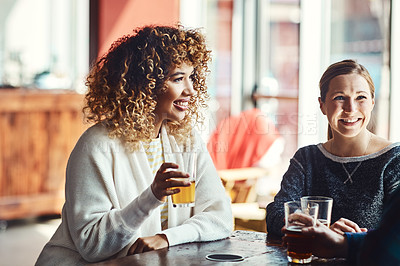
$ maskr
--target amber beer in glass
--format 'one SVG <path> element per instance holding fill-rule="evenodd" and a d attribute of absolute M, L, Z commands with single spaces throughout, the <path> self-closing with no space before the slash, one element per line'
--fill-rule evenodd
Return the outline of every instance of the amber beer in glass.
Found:
<path fill-rule="evenodd" d="M 285 210 L 285 220 L 286 230 L 285 235 L 287 246 L 287 255 L 289 262 L 302 264 L 306 263 L 310 263 L 312 258 L 312 247 L 313 237 L 309 236 L 303 235 L 301 231 L 304 226 L 306 225 L 292 219 L 290 219 L 290 216 L 296 213 L 301 213 L 310 217 L 314 226 L 318 212 L 318 204 L 314 203 L 310 203 L 306 208 L 302 208 L 300 201 L 291 201 L 284 204 Z"/>
<path fill-rule="evenodd" d="M 190 186 L 186 187 L 175 187 L 170 189 L 180 188 L 180 192 L 172 195 L 171 197 L 173 206 L 176 207 L 191 207 L 195 206 L 195 192 L 196 170 L 197 156 L 195 152 L 172 152 L 172 161 L 179 165 L 178 171 L 182 171 L 189 174 L 189 178 L 170 178 L 172 179 L 182 181 L 186 180 L 190 182 Z"/>
<path fill-rule="evenodd" d="M 312 252 L 312 236 L 306 236 L 301 233 L 302 226 L 289 226 L 286 230 L 287 254 L 291 261 L 292 262 L 299 263 L 296 261 L 305 261 L 302 263 L 306 263 L 311 262 Z M 309 260 L 308 262 L 305 260 Z"/>
<path fill-rule="evenodd" d="M 172 195 L 172 199 L 173 205 L 180 205 L 185 204 L 190 207 L 190 206 L 194 206 L 195 198 L 195 181 L 193 180 L 194 181 L 189 181 L 191 182 L 190 186 L 186 187 L 179 187 L 180 191 L 179 193 L 175 194 Z M 180 179 L 174 178 L 175 180 L 179 180 Z M 186 180 L 182 178 L 181 180 Z"/>

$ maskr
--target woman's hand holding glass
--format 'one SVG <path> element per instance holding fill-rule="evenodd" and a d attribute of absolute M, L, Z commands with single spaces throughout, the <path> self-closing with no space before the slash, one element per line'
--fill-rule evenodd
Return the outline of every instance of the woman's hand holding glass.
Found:
<path fill-rule="evenodd" d="M 165 202 L 167 196 L 181 192 L 179 191 L 181 190 L 175 187 L 185 187 L 190 186 L 190 181 L 185 181 L 173 179 L 171 178 L 188 178 L 189 176 L 187 173 L 170 169 L 177 169 L 180 167 L 174 163 L 163 163 L 158 170 L 151 186 L 152 191 L 156 198 L 160 200 Z"/>

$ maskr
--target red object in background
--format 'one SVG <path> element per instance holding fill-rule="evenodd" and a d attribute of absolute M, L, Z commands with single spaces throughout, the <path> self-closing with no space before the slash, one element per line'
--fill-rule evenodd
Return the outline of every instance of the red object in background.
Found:
<path fill-rule="evenodd" d="M 280 137 L 280 135 L 272 121 L 258 109 L 254 108 L 243 112 L 236 116 L 232 116 L 221 121 L 218 125 L 216 129 L 210 137 L 207 148 L 213 160 L 217 170 L 250 167 L 255 165 L 263 156 L 268 150 L 276 139 Z"/>
<path fill-rule="evenodd" d="M 132 30 L 137 27 L 140 27 L 151 24 L 164 25 L 173 25 L 179 22 L 179 0 L 165 0 L 161 1 L 149 0 L 118 0 L 116 1 L 102 0 L 97 1 L 98 9 L 98 56 L 101 57 L 110 47 L 113 42 L 124 35 L 132 34 Z"/>

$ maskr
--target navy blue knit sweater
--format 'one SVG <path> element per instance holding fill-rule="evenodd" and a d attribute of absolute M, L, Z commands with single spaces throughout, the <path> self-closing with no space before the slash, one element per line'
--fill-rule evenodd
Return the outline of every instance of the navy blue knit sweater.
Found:
<path fill-rule="evenodd" d="M 280 190 L 275 197 L 273 202 L 267 206 L 267 229 L 268 233 L 281 235 L 281 229 L 284 224 L 284 202 L 292 200 L 299 200 L 301 196 L 310 195 L 327 196 L 333 198 L 332 223 L 343 217 L 351 220 L 360 226 L 369 229 L 375 228 L 380 221 L 384 205 L 388 198 L 396 189 L 400 182 L 400 143 L 394 143 L 376 153 L 358 157 L 339 157 L 331 154 L 320 144 L 307 146 L 299 149 L 291 160 L 289 167 L 282 180 Z M 343 167 L 344 166 L 350 174 L 359 164 L 358 168 L 347 182 L 348 176 Z"/>

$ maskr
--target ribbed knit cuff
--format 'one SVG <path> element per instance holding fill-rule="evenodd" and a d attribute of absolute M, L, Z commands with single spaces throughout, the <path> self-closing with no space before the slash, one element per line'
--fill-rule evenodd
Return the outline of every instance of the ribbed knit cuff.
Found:
<path fill-rule="evenodd" d="M 366 232 L 363 232 L 359 233 L 346 233 L 344 234 L 347 239 L 348 245 L 348 249 L 347 260 L 352 263 L 356 263 L 362 245 L 364 241 L 365 235 L 366 237 Z"/>

